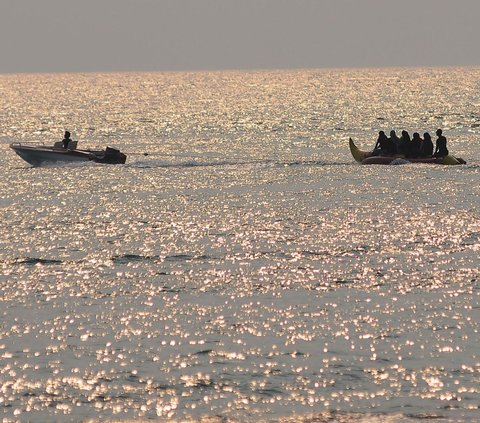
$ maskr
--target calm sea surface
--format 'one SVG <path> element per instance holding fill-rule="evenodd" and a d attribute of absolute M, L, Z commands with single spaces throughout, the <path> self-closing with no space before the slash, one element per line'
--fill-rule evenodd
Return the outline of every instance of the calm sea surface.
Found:
<path fill-rule="evenodd" d="M 0 412 L 4 422 L 202 421 L 209 422 L 480 422 L 480 68 L 441 69 L 323 70 L 284 72 L 260 72 L 0 75 Z M 464 166 L 408 165 L 363 167 L 354 162 L 347 147 L 350 135 L 362 149 L 372 148 L 378 130 L 434 131 L 443 127 L 451 151 L 469 162 Z M 10 141 L 51 143 L 61 139 L 67 129 L 82 147 L 118 147 L 128 155 L 127 165 L 71 164 L 32 168 L 7 148 Z"/>

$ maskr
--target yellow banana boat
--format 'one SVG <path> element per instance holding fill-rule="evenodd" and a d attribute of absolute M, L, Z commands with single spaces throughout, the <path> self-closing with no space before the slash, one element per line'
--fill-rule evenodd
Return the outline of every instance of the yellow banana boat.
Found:
<path fill-rule="evenodd" d="M 352 155 L 356 161 L 362 164 L 390 164 L 396 160 L 402 160 L 413 163 L 441 164 L 446 165 L 452 165 L 467 164 L 462 158 L 457 158 L 450 154 L 442 158 L 430 157 L 406 158 L 402 155 L 388 156 L 373 156 L 371 152 L 360 150 L 355 144 L 351 137 L 349 141 L 350 150 Z"/>

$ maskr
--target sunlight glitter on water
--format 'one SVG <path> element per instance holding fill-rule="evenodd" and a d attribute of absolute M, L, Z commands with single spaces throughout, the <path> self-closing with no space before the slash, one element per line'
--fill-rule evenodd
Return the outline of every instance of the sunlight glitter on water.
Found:
<path fill-rule="evenodd" d="M 1 188 L 0 309 L 0 399 L 7 421 L 151 420 L 196 421 L 272 421 L 407 422 L 427 418 L 432 420 L 473 421 L 478 417 L 480 360 L 477 351 L 479 335 L 479 170 L 475 144 L 480 118 L 477 94 L 479 70 L 369 70 L 190 74 L 49 75 L 0 77 L 7 101 L 1 121 L 4 177 Z M 369 146 L 378 129 L 446 127 L 452 149 L 470 162 L 466 167 L 417 166 L 363 167 L 355 165 L 348 152 L 348 135 Z M 130 155 L 126 166 L 66 165 L 30 168 L 7 150 L 6 141 L 22 139 L 50 142 L 67 127 L 85 144 L 115 144 Z M 370 101 L 382 92 L 382 102 Z M 428 101 L 430 112 L 419 108 Z M 78 108 L 67 100 L 76 97 Z"/>

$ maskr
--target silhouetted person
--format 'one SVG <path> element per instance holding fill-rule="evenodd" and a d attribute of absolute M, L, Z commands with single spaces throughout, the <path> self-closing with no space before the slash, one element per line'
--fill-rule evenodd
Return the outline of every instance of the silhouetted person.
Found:
<path fill-rule="evenodd" d="M 435 151 L 433 155 L 436 157 L 444 157 L 448 155 L 449 153 L 447 147 L 447 141 L 446 137 L 442 135 L 442 131 L 443 130 L 439 129 L 436 132 L 437 137 L 438 137 L 436 141 L 436 146 Z"/>
<path fill-rule="evenodd" d="M 409 135 L 407 131 L 403 130 L 402 133 L 397 151 L 397 153 L 403 155 L 407 156 L 409 151 L 411 140 Z"/>
<path fill-rule="evenodd" d="M 389 140 L 384 131 L 379 131 L 379 135 L 373 151 L 372 154 L 374 156 L 378 156 L 383 155 L 381 156 L 388 154 L 388 148 Z"/>
<path fill-rule="evenodd" d="M 398 150 L 399 150 L 400 140 L 395 131 L 391 129 L 390 134 L 390 139 L 392 147 L 393 153 L 393 154 L 397 154 Z"/>
<path fill-rule="evenodd" d="M 416 157 L 420 156 L 421 153 L 420 153 L 422 141 L 419 134 L 415 132 L 413 135 L 412 139 L 409 146 L 408 156 L 411 157 Z"/>
<path fill-rule="evenodd" d="M 423 141 L 421 145 L 421 156 L 425 157 L 429 157 L 433 155 L 434 147 L 431 138 L 430 134 L 428 132 L 424 133 L 424 137 Z"/>
<path fill-rule="evenodd" d="M 69 142 L 72 141 L 70 137 L 70 135 L 71 135 L 69 131 L 66 131 L 64 137 L 63 141 L 62 139 L 63 146 L 66 150 L 67 149 Z"/>
<path fill-rule="evenodd" d="M 395 155 L 396 147 L 392 139 L 387 137 L 383 140 L 383 144 L 381 145 L 382 151 L 382 155 L 391 156 Z"/>

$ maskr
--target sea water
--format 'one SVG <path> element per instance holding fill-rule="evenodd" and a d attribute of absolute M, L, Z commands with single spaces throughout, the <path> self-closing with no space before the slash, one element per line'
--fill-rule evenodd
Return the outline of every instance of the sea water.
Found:
<path fill-rule="evenodd" d="M 449 68 L 441 69 L 383 69 L 234 72 L 1 75 L 0 144 L 0 408 L 4 421 L 52 421 L 359 422 L 480 421 L 480 150 L 480 68 Z M 379 131 L 434 132 L 442 127 L 452 153 L 467 160 L 467 166 L 432 165 L 362 166 L 354 162 L 347 145 L 351 136 L 361 149 L 372 149 Z M 126 165 L 58 164 L 33 169 L 8 148 L 10 142 L 37 142 L 50 144 L 61 139 L 67 129 L 83 148 L 114 146 L 128 154 Z"/>

